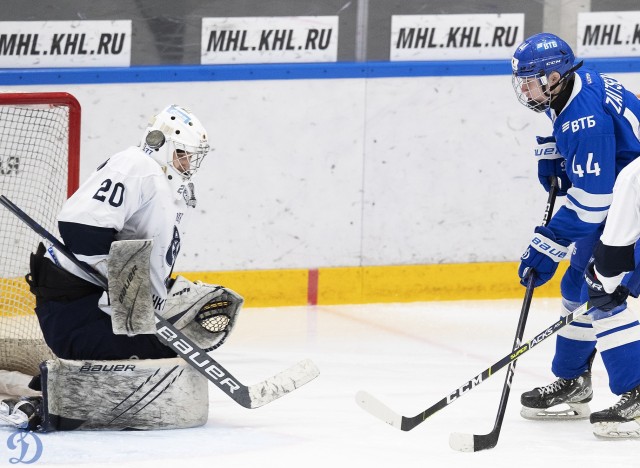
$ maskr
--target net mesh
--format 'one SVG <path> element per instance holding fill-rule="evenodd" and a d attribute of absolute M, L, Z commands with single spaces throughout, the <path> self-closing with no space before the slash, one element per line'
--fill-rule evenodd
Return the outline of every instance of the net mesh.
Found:
<path fill-rule="evenodd" d="M 53 234 L 58 236 L 56 216 L 67 196 L 68 174 L 69 109 L 63 106 L 43 105 L 13 105 L 4 103 L 0 93 L 0 192 Z M 15 370 L 32 375 L 37 375 L 39 363 L 53 356 L 43 339 L 34 311 L 35 302 L 24 277 L 28 273 L 30 254 L 35 251 L 41 239 L 38 235 L 6 209 L 0 206 L 0 369 Z"/>

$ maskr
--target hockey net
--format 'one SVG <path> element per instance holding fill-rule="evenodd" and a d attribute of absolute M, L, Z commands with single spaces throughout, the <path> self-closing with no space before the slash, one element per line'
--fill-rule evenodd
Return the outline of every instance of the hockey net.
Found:
<path fill-rule="evenodd" d="M 78 187 L 79 171 L 80 105 L 74 97 L 66 93 L 0 93 L 0 194 L 4 195 L 49 231 L 58 235 L 56 217 L 63 203 Z M 0 369 L 18 371 L 31 375 L 37 375 L 39 363 L 54 356 L 45 343 L 34 312 L 35 301 L 24 278 L 29 271 L 30 254 L 36 250 L 40 237 L 7 210 L 0 206 Z"/>

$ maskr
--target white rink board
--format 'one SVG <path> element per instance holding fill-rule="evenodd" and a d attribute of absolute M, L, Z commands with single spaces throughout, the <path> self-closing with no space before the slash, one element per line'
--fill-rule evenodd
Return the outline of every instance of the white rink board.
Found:
<path fill-rule="evenodd" d="M 111 153 L 138 142 L 150 115 L 172 102 L 191 107 L 208 128 L 215 151 L 205 160 L 196 192 L 200 217 L 184 241 L 176 271 L 302 268 L 341 266 L 516 261 L 529 241 L 534 226 L 540 223 L 547 197 L 538 182 L 532 148 L 536 135 L 550 135 L 549 119 L 520 106 L 515 97 L 509 76 L 491 76 L 203 82 L 9 87 L 2 91 L 67 91 L 78 97 L 83 109 L 81 181 Z M 640 92 L 640 74 L 615 74 L 628 88 Z"/>

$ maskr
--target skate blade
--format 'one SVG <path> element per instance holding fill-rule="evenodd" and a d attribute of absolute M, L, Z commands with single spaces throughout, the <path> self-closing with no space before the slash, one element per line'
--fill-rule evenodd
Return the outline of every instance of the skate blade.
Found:
<path fill-rule="evenodd" d="M 600 422 L 592 424 L 592 429 L 595 436 L 602 439 L 640 439 L 640 429 L 638 420 L 623 423 L 619 422 Z M 634 423 L 636 424 L 634 429 L 632 425 Z M 625 427 L 620 427 L 622 425 Z"/>
<path fill-rule="evenodd" d="M 588 403 L 569 403 L 545 409 L 522 407 L 520 413 L 523 418 L 531 420 L 577 420 L 589 418 L 590 412 L 590 408 Z M 559 409 L 564 406 L 564 409 Z"/>

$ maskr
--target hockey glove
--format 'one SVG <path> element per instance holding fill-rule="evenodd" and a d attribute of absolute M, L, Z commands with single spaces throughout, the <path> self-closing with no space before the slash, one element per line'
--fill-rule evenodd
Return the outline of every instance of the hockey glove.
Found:
<path fill-rule="evenodd" d="M 625 303 L 629 293 L 628 288 L 621 284 L 611 293 L 607 293 L 602 283 L 598 278 L 595 271 L 595 262 L 591 260 L 585 272 L 585 280 L 588 286 L 589 304 L 591 307 L 595 307 L 605 312 L 607 312 Z"/>
<path fill-rule="evenodd" d="M 518 270 L 518 274 L 521 279 L 521 284 L 527 286 L 527 277 L 530 272 L 535 275 L 534 287 L 541 286 L 551 279 L 555 273 L 559 261 L 567 257 L 570 242 L 557 239 L 554 233 L 549 229 L 543 226 L 536 227 L 534 236 L 529 246 L 522 256 L 520 265 Z"/>
<path fill-rule="evenodd" d="M 232 331 L 244 301 L 242 297 L 230 289 L 221 286 L 208 284 L 198 281 L 192 282 L 182 276 L 178 276 L 171 285 L 168 293 L 165 307 L 160 314 L 199 346 L 208 351 L 215 349 L 222 345 Z"/>
<path fill-rule="evenodd" d="M 540 182 L 548 193 L 550 189 L 550 179 L 555 177 L 558 181 L 558 196 L 565 196 L 572 184 L 566 172 L 566 162 L 562 155 L 557 151 L 555 136 L 543 137 L 537 136 L 537 145 L 535 148 L 535 155 L 538 161 L 538 177 Z"/>

